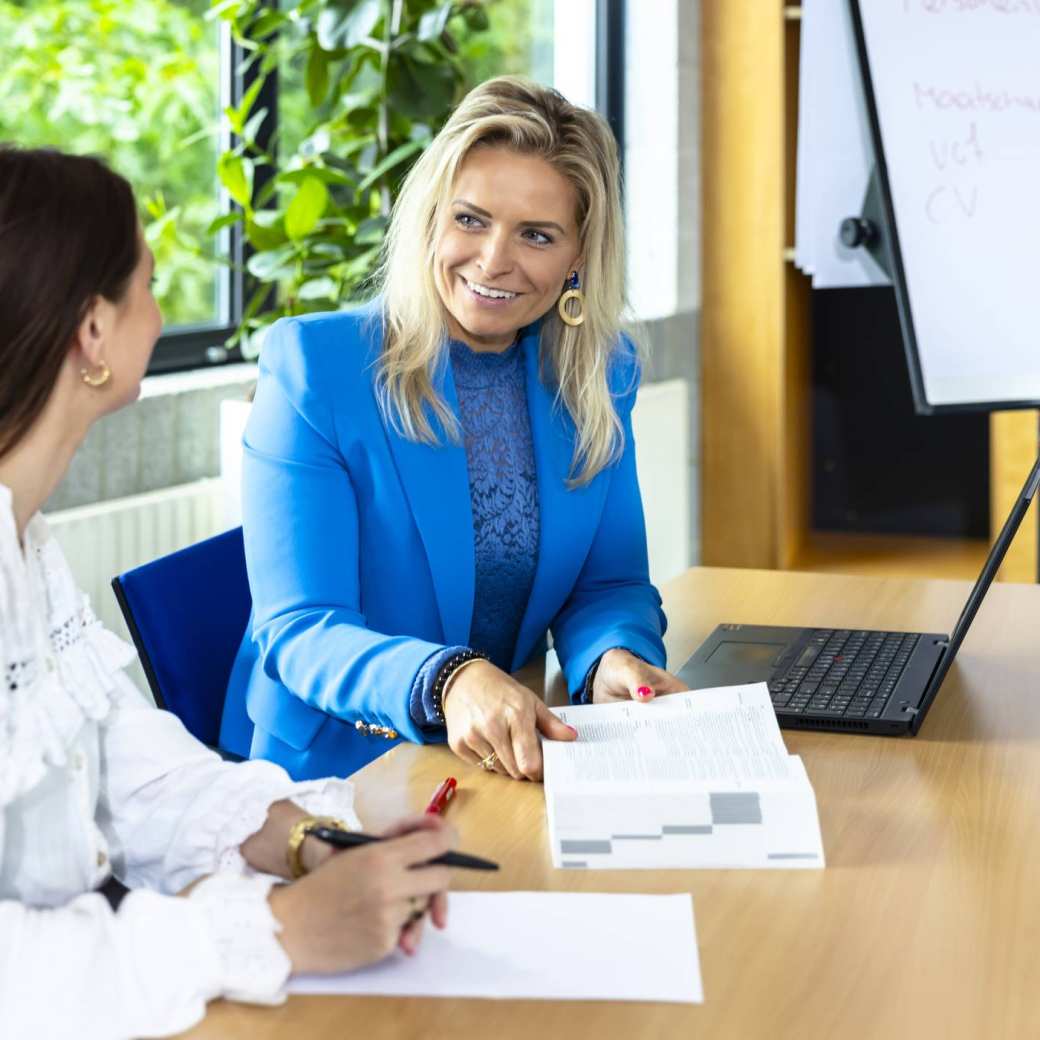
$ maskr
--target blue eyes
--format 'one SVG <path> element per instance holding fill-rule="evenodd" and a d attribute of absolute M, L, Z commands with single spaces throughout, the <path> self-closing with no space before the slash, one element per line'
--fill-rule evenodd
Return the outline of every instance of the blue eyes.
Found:
<path fill-rule="evenodd" d="M 475 230 L 485 227 L 483 221 L 469 213 L 460 212 L 454 215 L 455 224 L 466 230 Z M 527 228 L 521 233 L 525 239 L 535 245 L 542 246 L 551 245 L 553 241 L 552 237 L 534 228 Z"/>

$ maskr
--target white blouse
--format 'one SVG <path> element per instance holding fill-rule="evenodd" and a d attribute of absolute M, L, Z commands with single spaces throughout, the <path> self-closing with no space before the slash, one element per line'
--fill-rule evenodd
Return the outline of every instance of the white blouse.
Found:
<path fill-rule="evenodd" d="M 250 871 L 237 848 L 263 825 L 270 803 L 289 797 L 311 813 L 335 815 L 356 827 L 350 782 L 338 779 L 295 784 L 280 767 L 264 761 L 230 765 L 196 741 L 175 716 L 150 705 L 123 672 L 135 651 L 98 623 L 41 515 L 33 518 L 19 547 L 8 489 L 0 485 L 0 1014 L 0 1038 L 29 1036 L 89 1040 L 158 1036 L 185 1030 L 202 1018 L 207 1000 L 220 996 L 260 1003 L 280 1003 L 291 965 L 276 937 L 278 927 L 266 900 L 273 879 Z M 96 888 L 113 873 L 132 889 L 115 913 Z M 195 879 L 208 875 L 185 899 L 174 895 Z"/>

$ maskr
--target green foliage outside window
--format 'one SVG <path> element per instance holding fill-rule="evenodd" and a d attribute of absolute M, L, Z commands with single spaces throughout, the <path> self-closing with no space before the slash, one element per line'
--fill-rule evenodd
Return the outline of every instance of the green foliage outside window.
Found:
<path fill-rule="evenodd" d="M 32 147 L 50 146 L 103 156 L 134 185 L 142 202 L 151 200 L 159 219 L 150 222 L 149 237 L 157 258 L 157 291 L 168 323 L 181 324 L 215 319 L 217 272 L 212 258 L 216 253 L 205 231 L 217 212 L 216 151 L 212 129 L 219 113 L 219 52 L 217 27 L 204 19 L 209 0 L 0 0 L 0 140 Z"/>

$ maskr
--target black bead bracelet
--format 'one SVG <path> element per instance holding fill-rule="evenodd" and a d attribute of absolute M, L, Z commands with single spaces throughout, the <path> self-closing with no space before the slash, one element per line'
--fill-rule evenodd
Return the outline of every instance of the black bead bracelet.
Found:
<path fill-rule="evenodd" d="M 477 650 L 465 649 L 451 656 L 438 671 L 431 690 L 435 720 L 440 724 L 444 725 L 443 697 L 444 691 L 450 679 L 461 666 L 471 661 L 478 660 L 489 660 L 488 655 Z"/>

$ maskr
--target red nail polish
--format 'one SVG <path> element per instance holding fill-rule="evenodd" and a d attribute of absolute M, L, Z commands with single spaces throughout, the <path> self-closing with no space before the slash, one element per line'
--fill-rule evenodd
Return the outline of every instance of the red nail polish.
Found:
<path fill-rule="evenodd" d="M 649 697 L 653 695 L 653 691 L 650 687 L 646 686 L 640 686 L 637 690 L 638 695 L 644 698 Z"/>

